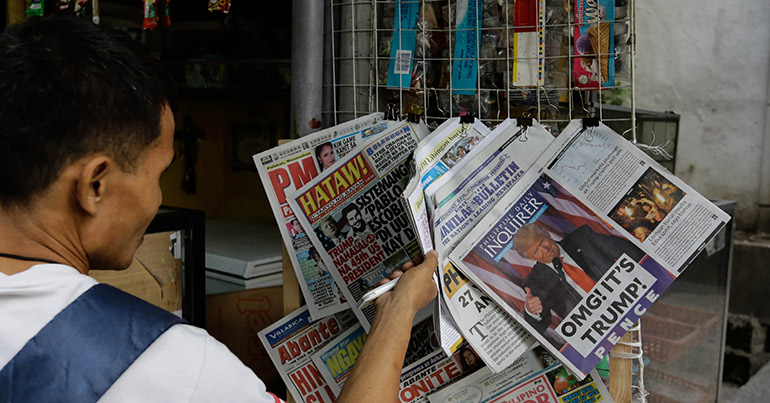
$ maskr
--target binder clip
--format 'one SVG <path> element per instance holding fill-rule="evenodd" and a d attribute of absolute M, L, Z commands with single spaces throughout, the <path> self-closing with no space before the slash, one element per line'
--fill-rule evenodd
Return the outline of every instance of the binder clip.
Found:
<path fill-rule="evenodd" d="M 387 104 L 388 110 L 386 114 L 385 115 L 385 119 L 387 120 L 391 120 L 395 121 L 398 120 L 398 113 L 399 109 L 396 104 L 391 102 Z"/>
<path fill-rule="evenodd" d="M 525 142 L 528 140 L 527 135 L 528 128 L 533 125 L 533 117 L 523 117 L 521 118 L 517 118 L 517 125 L 521 129 L 513 136 L 520 136 L 519 139 L 520 141 Z"/>
<path fill-rule="evenodd" d="M 475 120 L 475 114 L 472 112 L 467 112 L 467 113 L 460 115 L 461 131 L 461 133 L 464 133 L 468 131 L 471 124 L 473 124 Z"/>
<path fill-rule="evenodd" d="M 586 137 L 586 141 L 589 142 L 593 141 L 593 132 L 595 128 L 599 126 L 599 118 L 593 117 L 582 118 L 583 129 L 580 132 L 588 130 Z"/>

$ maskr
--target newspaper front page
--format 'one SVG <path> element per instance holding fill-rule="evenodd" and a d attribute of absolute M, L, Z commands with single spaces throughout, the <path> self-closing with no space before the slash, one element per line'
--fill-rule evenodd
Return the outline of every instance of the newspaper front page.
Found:
<path fill-rule="evenodd" d="M 416 234 L 400 201 L 400 197 L 410 177 L 409 158 L 419 139 L 411 123 L 405 122 L 390 128 L 371 141 L 360 146 L 353 152 L 288 197 L 289 204 L 303 227 L 308 229 L 308 235 L 352 309 L 367 331 L 374 316 L 374 307 L 370 306 L 362 310 L 358 308 L 362 296 L 406 262 L 414 260 L 421 253 Z"/>
<path fill-rule="evenodd" d="M 433 184 L 438 187 L 433 196 L 435 207 L 433 222 L 436 247 L 440 257 L 442 288 L 441 296 L 461 333 L 468 342 L 479 354 L 492 371 L 498 372 L 507 367 L 534 343 L 534 339 L 493 301 L 455 269 L 445 257 L 455 246 L 500 198 L 506 191 L 510 189 L 553 140 L 553 136 L 536 121 L 532 121 L 530 126 L 518 126 L 516 119 L 507 119 L 499 124 L 487 137 L 491 140 L 482 147 L 478 154 L 463 161 Z"/>
<path fill-rule="evenodd" d="M 490 129 L 479 120 L 474 118 L 473 123 L 461 123 L 461 118 L 457 117 L 446 121 L 419 143 L 414 152 L 414 165 L 415 173 L 407 185 L 403 197 L 403 201 L 406 205 L 410 220 L 418 232 L 421 248 L 424 253 L 435 248 L 433 244 L 433 235 L 430 222 L 433 207 L 431 198 L 432 190 L 436 188 L 432 184 L 462 161 L 472 158 L 476 154 L 485 146 L 489 138 Z"/>
<path fill-rule="evenodd" d="M 349 310 L 344 311 L 313 321 L 307 306 L 304 306 L 259 332 L 258 336 L 295 401 L 300 402 L 332 403 L 336 401 L 336 395 L 331 387 L 325 380 L 312 360 L 312 355 L 338 336 L 349 329 L 360 327 L 356 318 Z"/>
<path fill-rule="evenodd" d="M 538 347 L 521 356 L 513 365 L 496 374 L 487 368 L 478 371 L 464 378 L 447 388 L 443 389 L 428 396 L 431 403 L 451 403 L 462 402 L 485 403 L 566 403 L 609 402 L 613 401 L 606 387 L 595 370 L 583 380 L 579 380 L 567 372 L 565 367 L 561 365 L 542 348 Z"/>
<path fill-rule="evenodd" d="M 338 396 L 360 353 L 367 336 L 361 325 L 357 323 L 354 327 L 346 330 L 312 355 L 312 359 L 334 394 Z M 412 363 L 422 360 L 438 348 L 438 341 L 433 326 L 432 318 L 424 318 L 417 325 L 413 326 L 403 366 L 408 368 Z"/>
<path fill-rule="evenodd" d="M 374 113 L 312 134 L 252 156 L 264 187 L 305 300 L 313 318 L 319 318 L 349 308 L 341 298 L 333 279 L 313 249 L 305 229 L 296 218 L 294 213 L 287 203 L 286 195 L 316 177 L 337 160 L 343 157 L 360 145 L 365 140 L 386 130 L 396 122 L 383 120 L 384 114 Z"/>
<path fill-rule="evenodd" d="M 604 125 L 584 128 L 581 120 L 572 121 L 520 180 L 500 200 L 449 255 L 451 262 L 532 334 L 571 371 L 581 378 L 587 375 L 727 222 L 729 216 L 622 137 Z"/>

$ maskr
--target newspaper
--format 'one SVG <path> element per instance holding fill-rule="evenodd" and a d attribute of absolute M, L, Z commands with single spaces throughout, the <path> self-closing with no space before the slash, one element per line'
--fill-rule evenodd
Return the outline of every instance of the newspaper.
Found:
<path fill-rule="evenodd" d="M 362 141 L 386 130 L 395 122 L 383 120 L 383 113 L 374 113 L 315 133 L 255 155 L 253 157 L 272 209 L 303 295 L 313 318 L 320 318 L 347 308 L 348 306 L 340 297 L 338 290 L 331 276 L 320 260 L 314 259 L 315 254 L 304 227 L 297 220 L 286 199 L 287 193 L 307 183 L 332 162 L 343 157 L 362 143 Z"/>
<path fill-rule="evenodd" d="M 487 368 L 478 371 L 464 378 L 447 388 L 443 389 L 428 396 L 431 403 L 449 403 L 462 402 L 485 403 L 560 403 L 613 402 L 611 396 L 595 370 L 583 380 L 578 380 L 540 348 L 529 351 L 503 372 L 496 374 Z"/>
<path fill-rule="evenodd" d="M 359 323 L 336 337 L 322 348 L 316 351 L 311 357 L 320 373 L 335 395 L 338 396 L 363 347 L 367 334 Z M 413 327 L 403 366 L 408 368 L 412 363 L 422 360 L 438 348 L 438 343 L 431 318 L 426 318 Z"/>
<path fill-rule="evenodd" d="M 368 332 L 375 308 L 370 306 L 362 310 L 357 307 L 364 294 L 377 286 L 379 281 L 389 277 L 391 273 L 420 254 L 420 249 L 415 232 L 400 201 L 400 197 L 410 177 L 409 157 L 420 140 L 411 123 L 403 122 L 382 133 L 371 141 L 359 146 L 351 153 L 288 197 L 289 204 L 303 227 L 308 229 L 308 235 L 356 315 Z"/>
<path fill-rule="evenodd" d="M 447 120 L 418 144 L 414 152 L 414 166 L 415 172 L 405 189 L 402 202 L 406 203 L 410 220 L 417 231 L 419 236 L 421 249 L 424 253 L 435 248 L 432 242 L 433 236 L 430 226 L 429 218 L 432 212 L 431 193 L 428 189 L 435 189 L 431 185 L 461 161 L 472 157 L 484 146 L 487 141 L 490 129 L 479 120 L 474 118 L 471 122 L 463 123 L 463 118 L 458 117 Z"/>
<path fill-rule="evenodd" d="M 350 311 L 344 311 L 316 320 L 312 319 L 307 306 L 304 306 L 259 332 L 258 336 L 287 387 L 289 392 L 297 402 L 332 403 L 336 401 L 336 395 L 330 386 L 324 379 L 312 359 L 312 354 L 323 347 L 342 332 L 360 325 Z"/>
<path fill-rule="evenodd" d="M 449 255 L 451 262 L 532 334 L 571 371 L 582 379 L 588 374 L 726 223 L 729 216 L 607 126 L 585 127 L 580 119 L 568 125 L 520 180 L 501 199 Z"/>
<path fill-rule="evenodd" d="M 440 257 L 441 296 L 462 335 L 477 352 L 492 371 L 498 372 L 507 367 L 536 341 L 494 302 L 452 266 L 445 258 L 455 246 L 500 198 L 516 182 L 553 140 L 553 136 L 534 120 L 518 122 L 514 119 L 505 119 L 486 137 L 491 140 L 482 147 L 478 154 L 463 161 L 432 184 L 438 187 L 432 196 L 436 205 L 432 225 L 435 231 L 436 247 Z M 457 342 L 442 334 L 440 338 L 448 353 L 453 352 L 452 347 Z"/>

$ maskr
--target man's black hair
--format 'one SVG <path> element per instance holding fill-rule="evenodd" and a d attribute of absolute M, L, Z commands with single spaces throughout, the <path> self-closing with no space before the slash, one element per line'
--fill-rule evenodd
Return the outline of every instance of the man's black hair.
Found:
<path fill-rule="evenodd" d="M 361 212 L 357 205 L 353 203 L 349 204 L 343 208 L 342 213 L 342 217 L 346 218 L 348 213 L 352 211 L 355 211 L 359 213 Z"/>
<path fill-rule="evenodd" d="M 9 27 L 0 37 L 0 163 L 0 205 L 24 205 L 46 189 L 56 180 L 67 165 L 89 154 L 103 152 L 117 161 L 125 171 L 132 171 L 140 154 L 160 135 L 160 119 L 163 108 L 167 105 L 174 109 L 176 101 L 176 87 L 160 61 L 138 42 L 124 33 L 106 29 L 72 15 L 62 14 L 51 17 L 37 17 Z"/>

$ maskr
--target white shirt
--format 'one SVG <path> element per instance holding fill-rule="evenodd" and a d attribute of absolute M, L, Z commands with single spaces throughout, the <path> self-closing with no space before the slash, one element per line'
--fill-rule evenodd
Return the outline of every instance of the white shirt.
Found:
<path fill-rule="evenodd" d="M 99 402 L 256 402 L 275 403 L 275 398 L 266 392 L 263 382 L 222 344 L 208 334 L 205 330 L 187 325 L 175 325 L 164 333 L 140 355 L 106 392 Z M 24 272 L 9 276 L 0 272 L 0 368 L 4 367 L 34 335 L 38 333 L 52 318 L 84 292 L 97 283 L 94 279 L 81 273 L 69 266 L 53 264 L 35 265 Z"/>

